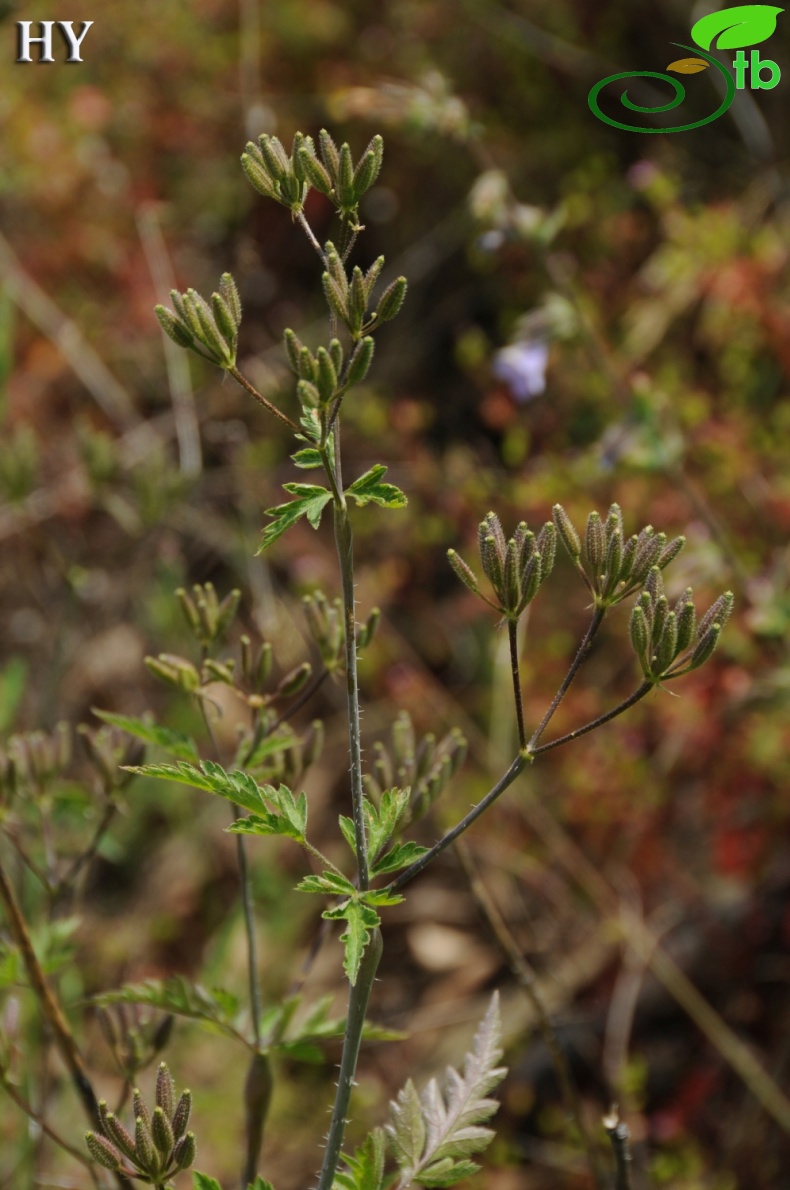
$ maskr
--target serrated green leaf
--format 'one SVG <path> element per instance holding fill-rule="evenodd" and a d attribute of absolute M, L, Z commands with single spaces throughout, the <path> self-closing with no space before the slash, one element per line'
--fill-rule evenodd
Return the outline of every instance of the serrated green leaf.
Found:
<path fill-rule="evenodd" d="M 197 748 L 193 740 L 185 734 L 158 724 L 152 719 L 146 719 L 127 716 L 92 708 L 93 714 L 104 722 L 116 726 L 136 738 L 148 743 L 159 746 L 184 761 L 197 761 L 199 757 Z"/>
<path fill-rule="evenodd" d="M 229 1035 L 238 1038 L 239 1034 L 233 1023 L 239 1009 L 239 999 L 232 993 L 220 988 L 209 990 L 180 976 L 174 976 L 164 980 L 149 980 L 139 984 L 131 984 L 115 991 L 103 993 L 92 998 L 95 1003 L 103 1006 L 120 1003 L 143 1004 L 171 1014 L 210 1023 Z"/>
<path fill-rule="evenodd" d="M 466 1160 L 454 1161 L 448 1157 L 421 1171 L 414 1179 L 418 1184 L 427 1188 L 440 1188 L 453 1186 L 462 1180 L 471 1176 L 480 1170 L 480 1165 L 472 1161 Z"/>
<path fill-rule="evenodd" d="M 380 919 L 374 908 L 354 897 L 335 909 L 325 910 L 322 917 L 332 920 L 344 919 L 347 923 L 346 929 L 339 939 L 345 948 L 344 967 L 351 986 L 355 985 L 364 952 L 370 941 L 370 931 L 378 927 Z"/>
<path fill-rule="evenodd" d="M 266 515 L 275 518 L 264 530 L 259 553 L 267 548 L 302 517 L 306 517 L 313 528 L 318 528 L 324 507 L 332 498 L 331 492 L 322 486 L 297 483 L 283 484 L 285 491 L 296 496 L 294 500 L 266 510 Z"/>
<path fill-rule="evenodd" d="M 368 890 L 360 895 L 360 899 L 366 904 L 373 906 L 389 906 L 401 903 L 406 899 L 403 895 L 391 892 L 387 889 L 381 889 L 377 890 Z"/>
<path fill-rule="evenodd" d="M 259 1174 L 256 1178 L 254 1183 L 248 1183 L 247 1190 L 274 1190 L 272 1183 L 264 1179 Z"/>
<path fill-rule="evenodd" d="M 336 1174 L 332 1190 L 381 1190 L 384 1179 L 385 1137 L 383 1130 L 378 1128 L 371 1133 L 352 1155 L 343 1154 L 342 1159 L 347 1167 Z"/>
<path fill-rule="evenodd" d="M 320 451 L 315 448 L 309 447 L 301 449 L 292 455 L 291 459 L 298 468 L 306 469 L 319 468 L 323 466 L 323 462 Z"/>
<path fill-rule="evenodd" d="M 696 44 L 709 51 L 715 42 L 715 47 L 723 50 L 736 49 L 759 44 L 768 39 L 775 30 L 778 16 L 784 9 L 761 4 L 749 4 L 725 9 L 705 15 L 692 26 L 691 35 Z"/>
<path fill-rule="evenodd" d="M 264 815 L 253 814 L 237 820 L 225 829 L 229 833 L 259 836 L 269 836 L 283 833 L 280 829 L 281 821 L 280 817 L 266 811 Z"/>
<path fill-rule="evenodd" d="M 261 814 L 265 824 L 271 818 L 275 823 L 276 829 L 272 831 L 256 832 L 252 833 L 275 833 L 301 841 L 305 839 L 308 813 L 307 800 L 304 791 L 297 796 L 283 783 L 277 788 L 267 784 L 261 787 L 261 793 L 279 814 Z"/>
<path fill-rule="evenodd" d="M 397 1164 L 405 1174 L 418 1169 L 425 1143 L 426 1134 L 421 1101 L 413 1081 L 409 1079 L 399 1093 L 396 1101 L 390 1104 L 390 1115 L 391 1123 L 386 1127 Z"/>
<path fill-rule="evenodd" d="M 322 875 L 310 875 L 302 879 L 296 887 L 297 891 L 347 897 L 354 896 L 356 891 L 352 883 L 340 874 L 326 870 Z"/>
<path fill-rule="evenodd" d="M 393 788 L 382 792 L 378 808 L 367 798 L 362 802 L 367 821 L 369 838 L 369 849 L 371 856 L 376 857 L 384 847 L 395 830 L 400 819 L 406 810 L 409 800 L 409 790 Z"/>
<path fill-rule="evenodd" d="M 160 778 L 212 792 L 254 813 L 266 813 L 262 790 L 248 774 L 239 771 L 227 772 L 218 763 L 201 760 L 199 768 L 183 761 L 177 765 L 161 764 L 152 764 L 140 766 L 126 766 L 126 771 L 140 775 Z"/>
<path fill-rule="evenodd" d="M 408 867 L 426 854 L 429 848 L 410 841 L 395 845 L 392 849 L 375 862 L 371 869 L 371 875 L 379 875 L 395 872 Z"/>
<path fill-rule="evenodd" d="M 351 484 L 345 494 L 352 497 L 358 505 L 363 506 L 371 502 L 390 508 L 401 508 L 406 506 L 407 498 L 403 492 L 394 485 L 380 482 L 387 469 L 385 465 L 377 464 Z"/>
<path fill-rule="evenodd" d="M 208 1175 L 197 1171 L 192 1171 L 193 1183 L 193 1190 L 222 1190 L 220 1183 Z"/>

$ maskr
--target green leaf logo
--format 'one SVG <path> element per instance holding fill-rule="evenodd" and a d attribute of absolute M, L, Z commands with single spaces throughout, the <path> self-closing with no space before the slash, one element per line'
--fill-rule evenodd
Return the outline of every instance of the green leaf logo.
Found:
<path fill-rule="evenodd" d="M 709 50 L 714 46 L 719 49 L 737 49 L 759 44 L 768 39 L 775 31 L 777 16 L 785 9 L 761 4 L 738 6 L 710 14 L 697 21 L 692 28 L 691 35 L 695 43 L 705 50 Z"/>

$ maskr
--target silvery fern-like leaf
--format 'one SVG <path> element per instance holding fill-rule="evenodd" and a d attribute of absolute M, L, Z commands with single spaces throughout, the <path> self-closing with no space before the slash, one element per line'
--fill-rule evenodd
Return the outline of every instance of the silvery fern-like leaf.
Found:
<path fill-rule="evenodd" d="M 485 1124 L 498 1108 L 497 1102 L 489 1097 L 491 1091 L 504 1077 L 507 1069 L 496 1065 L 502 1054 L 498 995 L 496 993 L 475 1037 L 472 1051 L 466 1055 L 463 1074 L 448 1067 L 443 1088 L 433 1078 L 419 1097 L 410 1080 L 391 1106 L 391 1121 L 386 1130 L 392 1151 L 402 1173 L 397 1190 L 405 1190 L 414 1183 L 432 1187 L 450 1186 L 473 1173 L 477 1167 L 466 1158 L 487 1146 L 495 1134 Z"/>

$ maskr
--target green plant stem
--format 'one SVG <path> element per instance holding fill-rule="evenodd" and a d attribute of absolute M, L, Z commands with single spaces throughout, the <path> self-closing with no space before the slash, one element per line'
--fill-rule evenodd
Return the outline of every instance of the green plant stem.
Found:
<path fill-rule="evenodd" d="M 634 693 L 610 711 L 581 727 L 536 748 L 530 754 L 535 757 L 580 737 L 612 720 L 634 705 L 649 693 L 655 686 L 655 682 L 644 682 Z"/>
<path fill-rule="evenodd" d="M 368 850 L 363 801 L 360 718 L 357 659 L 353 556 L 353 537 L 348 508 L 341 489 L 339 501 L 334 502 L 334 524 L 337 553 L 341 574 L 344 620 L 346 675 L 351 794 L 360 891 L 366 891 L 370 884 Z M 338 488 L 342 489 L 339 447 L 339 422 L 335 430 L 335 455 L 334 478 Z"/>
<path fill-rule="evenodd" d="M 606 612 L 606 608 L 597 605 L 590 624 L 573 661 L 550 705 L 531 738 L 529 742 L 529 750 L 535 751 L 538 742 L 568 690 L 579 669 L 588 656 L 593 640 L 599 629 Z"/>
<path fill-rule="evenodd" d="M 29 932 L 13 888 L 1 862 L 0 865 L 0 898 L 5 904 L 10 926 L 11 935 L 21 954 L 31 986 L 54 1037 L 55 1043 L 67 1068 L 86 1115 L 92 1127 L 101 1129 L 101 1119 L 96 1096 L 86 1070 L 82 1057 L 58 1000 L 47 982 L 33 947 Z M 119 1187 L 129 1190 L 130 1182 L 118 1172 L 115 1176 Z"/>
<path fill-rule="evenodd" d="M 248 979 L 252 1029 L 256 1047 L 260 1045 L 261 1037 L 261 991 L 258 977 L 257 946 L 254 923 L 254 908 L 250 873 L 244 836 L 238 833 L 236 840 L 246 939 L 248 963 Z M 231 808 L 236 821 L 243 811 L 234 804 Z"/>
<path fill-rule="evenodd" d="M 273 1078 L 270 1060 L 267 1053 L 257 1052 L 252 1056 L 245 1081 L 244 1092 L 246 1150 L 242 1173 L 242 1188 L 256 1180 L 264 1135 L 265 1124 L 269 1109 L 273 1087 Z"/>
<path fill-rule="evenodd" d="M 485 796 L 469 812 L 458 824 L 449 831 L 425 854 L 402 872 L 387 888 L 390 892 L 398 891 L 433 861 L 433 859 L 460 837 L 516 779 L 528 764 L 531 758 L 526 750 L 519 753 L 506 772 Z"/>
<path fill-rule="evenodd" d="M 227 369 L 230 375 L 265 408 L 295 432 L 299 432 L 299 426 L 273 404 L 256 389 L 241 373 L 235 365 Z"/>
<path fill-rule="evenodd" d="M 519 747 L 523 750 L 526 746 L 526 735 L 524 721 L 523 703 L 521 691 L 518 651 L 517 632 L 517 620 L 508 619 L 508 629 L 512 680 L 518 729 Z"/>
<path fill-rule="evenodd" d="M 346 1028 L 336 1095 L 323 1164 L 316 1190 L 331 1190 L 340 1158 L 351 1092 L 353 1086 L 363 1029 L 368 1003 L 383 949 L 381 934 L 378 929 L 373 932 L 371 940 L 363 956 L 355 985 L 350 990 Z"/>

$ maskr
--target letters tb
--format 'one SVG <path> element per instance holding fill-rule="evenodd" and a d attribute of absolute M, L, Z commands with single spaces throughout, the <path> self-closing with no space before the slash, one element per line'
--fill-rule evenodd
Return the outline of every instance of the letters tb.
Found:
<path fill-rule="evenodd" d="M 16 61 L 20 63 L 29 63 L 33 61 L 31 54 L 31 46 L 37 44 L 41 47 L 38 59 L 38 63 L 51 63 L 55 61 L 53 54 L 53 26 L 57 25 L 64 38 L 68 52 L 65 63 L 76 63 L 82 61 L 79 50 L 86 34 L 94 21 L 83 21 L 79 35 L 75 34 L 72 21 L 43 21 L 37 22 L 42 33 L 38 36 L 31 36 L 32 21 L 18 21 L 18 55 Z"/>

